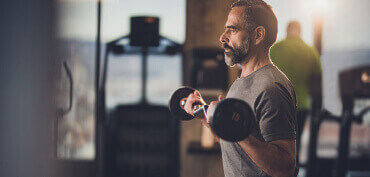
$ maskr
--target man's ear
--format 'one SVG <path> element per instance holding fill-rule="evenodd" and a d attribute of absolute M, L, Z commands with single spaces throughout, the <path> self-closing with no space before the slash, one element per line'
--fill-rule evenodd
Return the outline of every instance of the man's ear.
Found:
<path fill-rule="evenodd" d="M 255 36 L 254 44 L 257 45 L 261 44 L 264 40 L 266 37 L 266 29 L 262 26 L 258 26 L 254 31 L 254 38 Z"/>

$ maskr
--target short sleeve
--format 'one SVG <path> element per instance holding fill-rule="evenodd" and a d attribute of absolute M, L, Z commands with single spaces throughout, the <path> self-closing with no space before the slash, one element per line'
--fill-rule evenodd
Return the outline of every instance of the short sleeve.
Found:
<path fill-rule="evenodd" d="M 260 126 L 261 133 L 266 142 L 268 142 L 283 139 L 296 139 L 296 108 L 294 98 L 282 85 L 275 84 L 275 85 L 267 89 L 260 93 L 256 100 L 255 105 L 256 116 Z"/>

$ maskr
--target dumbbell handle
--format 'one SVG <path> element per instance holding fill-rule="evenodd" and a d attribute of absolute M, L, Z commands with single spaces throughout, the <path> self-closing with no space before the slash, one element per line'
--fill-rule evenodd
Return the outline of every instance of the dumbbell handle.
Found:
<path fill-rule="evenodd" d="M 208 107 L 208 105 L 197 105 L 197 104 L 193 106 L 193 113 L 194 117 L 205 118 L 206 116 L 207 111 Z"/>
<path fill-rule="evenodd" d="M 206 105 L 198 104 L 200 103 L 196 103 L 192 105 L 192 108 L 194 117 L 205 118 L 206 118 L 207 108 L 208 110 L 208 105 L 204 104 Z M 180 101 L 180 105 L 182 109 L 184 109 L 187 99 L 188 98 L 184 98 Z"/>

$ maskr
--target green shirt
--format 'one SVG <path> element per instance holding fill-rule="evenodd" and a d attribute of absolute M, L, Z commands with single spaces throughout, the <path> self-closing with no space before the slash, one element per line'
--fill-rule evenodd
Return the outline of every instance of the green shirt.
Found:
<path fill-rule="evenodd" d="M 290 80 L 294 87 L 296 95 L 297 101 L 297 110 L 309 110 L 309 100 L 308 79 L 310 75 L 315 74 L 321 74 L 321 66 L 320 62 L 319 55 L 315 48 L 308 46 L 301 38 L 295 37 L 289 37 L 273 45 L 270 50 L 270 56 L 273 62 Z"/>

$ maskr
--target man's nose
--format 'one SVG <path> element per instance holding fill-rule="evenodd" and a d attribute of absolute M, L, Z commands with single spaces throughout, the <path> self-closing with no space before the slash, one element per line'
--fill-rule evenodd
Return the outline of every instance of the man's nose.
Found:
<path fill-rule="evenodd" d="M 220 40 L 221 43 L 228 43 L 229 41 L 225 34 L 225 33 L 225 32 L 221 34 L 223 35 L 221 35 L 219 40 Z"/>

